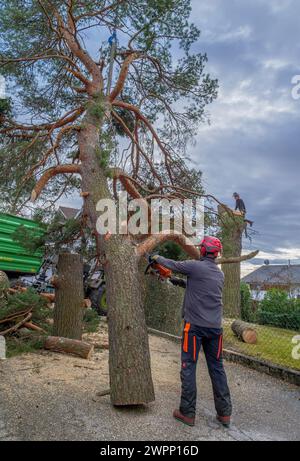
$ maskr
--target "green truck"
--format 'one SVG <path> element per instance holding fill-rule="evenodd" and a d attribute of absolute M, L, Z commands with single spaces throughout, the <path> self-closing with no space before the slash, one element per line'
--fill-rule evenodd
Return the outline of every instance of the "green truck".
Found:
<path fill-rule="evenodd" d="M 21 226 L 38 234 L 44 233 L 41 227 L 38 223 L 26 218 L 16 216 L 4 213 L 0 213 L 0 270 L 12 275 L 13 274 L 36 274 L 39 270 L 43 261 L 43 251 L 38 251 L 33 254 L 31 254 L 21 245 L 13 239 L 14 232 Z"/>
<path fill-rule="evenodd" d="M 44 250 L 37 251 L 33 254 L 28 252 L 23 246 L 13 239 L 13 235 L 18 228 L 22 226 L 31 231 L 31 235 L 40 236 L 44 231 L 40 224 L 32 220 L 4 213 L 0 213 L 0 271 L 5 272 L 8 276 L 10 280 L 11 286 L 18 285 L 35 288 L 39 292 L 53 292 L 54 288 L 51 284 L 51 277 L 55 268 L 55 264 L 52 257 L 44 258 Z M 86 263 L 83 277 L 85 297 L 91 299 L 92 307 L 101 315 L 106 315 L 107 310 L 106 301 L 105 281 L 103 269 L 98 269 L 92 268 Z"/>

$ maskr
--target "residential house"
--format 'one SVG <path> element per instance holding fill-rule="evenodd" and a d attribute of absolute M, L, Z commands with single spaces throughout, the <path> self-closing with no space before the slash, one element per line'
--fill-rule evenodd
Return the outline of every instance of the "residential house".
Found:
<path fill-rule="evenodd" d="M 247 283 L 250 287 L 253 299 L 263 299 L 267 290 L 274 288 L 287 291 L 290 297 L 300 297 L 300 265 L 296 265 L 289 264 L 285 265 L 277 264 L 272 265 L 263 265 L 246 276 L 242 278 L 242 282 Z"/>

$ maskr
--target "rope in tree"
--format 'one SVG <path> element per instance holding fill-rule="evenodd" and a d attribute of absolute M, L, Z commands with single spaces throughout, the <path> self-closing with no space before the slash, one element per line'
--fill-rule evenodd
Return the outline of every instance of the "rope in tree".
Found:
<path fill-rule="evenodd" d="M 109 43 L 111 47 L 110 52 L 110 60 L 108 73 L 107 92 L 107 97 L 110 93 L 113 75 L 113 70 L 115 54 L 116 54 L 117 42 L 117 38 L 116 27 L 115 29 L 110 37 L 109 36 L 108 43 Z"/>

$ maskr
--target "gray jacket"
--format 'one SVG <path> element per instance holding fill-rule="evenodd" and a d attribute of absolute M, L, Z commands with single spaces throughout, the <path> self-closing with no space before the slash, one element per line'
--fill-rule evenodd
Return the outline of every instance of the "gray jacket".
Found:
<path fill-rule="evenodd" d="M 165 267 L 187 276 L 187 281 L 182 314 L 185 321 L 198 326 L 212 328 L 222 328 L 222 323 L 223 308 L 222 299 L 222 293 L 224 282 L 224 274 L 212 258 L 207 257 L 197 260 L 175 261 L 159 256 L 156 261 Z"/>

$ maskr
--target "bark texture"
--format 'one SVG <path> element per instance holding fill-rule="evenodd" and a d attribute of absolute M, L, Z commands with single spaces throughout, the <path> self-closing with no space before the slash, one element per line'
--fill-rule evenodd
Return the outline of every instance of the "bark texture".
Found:
<path fill-rule="evenodd" d="M 224 316 L 231 318 L 239 318 L 241 315 L 241 299 L 240 288 L 241 268 L 240 261 L 239 263 L 229 264 L 222 264 L 221 268 L 224 274 L 225 278 L 223 293 Z M 240 257 L 242 250 L 242 236 L 245 225 L 243 217 L 230 216 L 226 211 L 219 207 L 219 214 L 221 217 L 220 221 L 221 231 L 221 238 L 223 246 L 223 254 L 225 258 L 236 257 Z"/>
<path fill-rule="evenodd" d="M 81 256 L 77 254 L 63 253 L 59 254 L 58 267 L 58 273 L 56 283 L 55 301 L 53 334 L 56 336 L 80 340 L 82 336 L 84 300 L 83 283 L 83 266 Z"/>
<path fill-rule="evenodd" d="M 97 235 L 96 228 L 97 216 L 96 207 L 98 200 L 111 198 L 107 183 L 106 169 L 102 162 L 101 153 L 99 149 L 99 137 L 101 122 L 89 113 L 84 120 L 78 135 L 81 162 L 82 190 L 89 193 L 84 198 L 84 216 L 95 235 L 99 256 L 103 263 L 107 282 L 108 326 L 109 324 L 109 365 L 111 394 L 111 401 L 113 405 L 136 405 L 154 401 L 154 393 L 151 373 L 150 356 L 147 331 L 144 313 L 138 281 L 138 258 L 135 252 L 135 248 L 130 241 L 121 235 L 112 235 L 108 240 L 101 236 Z"/>
<path fill-rule="evenodd" d="M 109 340 L 110 351 L 109 358 L 111 401 L 113 405 L 136 405 L 150 402 L 155 399 L 153 384 L 151 374 L 151 368 L 147 329 L 144 310 L 142 302 L 137 259 L 134 248 L 130 242 L 120 236 L 112 236 L 107 250 L 108 262 L 106 271 L 107 277 L 107 285 Z"/>

